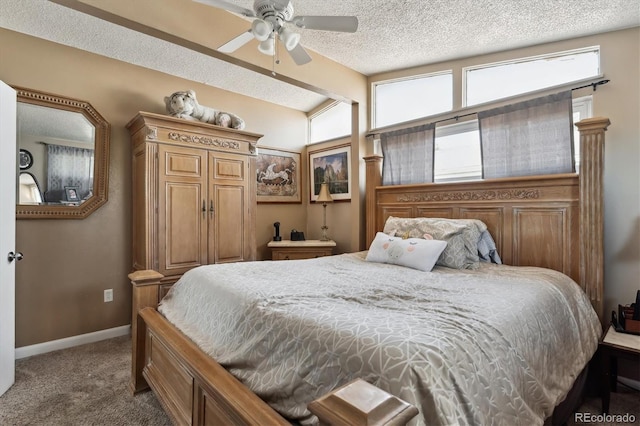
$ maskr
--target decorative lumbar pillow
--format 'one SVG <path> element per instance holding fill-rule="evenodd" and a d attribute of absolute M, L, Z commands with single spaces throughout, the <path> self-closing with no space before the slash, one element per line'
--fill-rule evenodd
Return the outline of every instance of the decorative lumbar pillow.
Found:
<path fill-rule="evenodd" d="M 244 129 L 245 123 L 243 119 L 234 114 L 227 112 L 218 111 L 210 107 L 200 105 L 197 100 L 195 91 L 190 90 L 172 93 L 172 95 L 164 98 L 167 112 L 172 116 L 194 121 L 199 121 L 240 130 Z"/>
<path fill-rule="evenodd" d="M 393 264 L 407 267 L 427 272 L 432 270 L 436 262 L 447 245 L 445 241 L 423 239 L 419 238 L 412 238 L 406 239 L 390 236 L 379 231 L 370 246 L 366 257 L 366 261 L 372 262 Z"/>
<path fill-rule="evenodd" d="M 471 219 L 416 218 L 401 218 L 389 216 L 385 224 L 384 233 L 407 238 L 424 238 L 425 234 L 430 235 L 433 239 L 446 241 L 447 245 L 437 262 L 438 265 L 459 269 L 475 269 L 479 266 L 478 245 L 482 232 L 486 231 L 487 227 L 482 221 Z"/>

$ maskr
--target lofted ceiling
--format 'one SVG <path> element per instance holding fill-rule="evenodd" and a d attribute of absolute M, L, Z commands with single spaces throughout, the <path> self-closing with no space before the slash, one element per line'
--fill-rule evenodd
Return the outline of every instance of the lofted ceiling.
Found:
<path fill-rule="evenodd" d="M 306 48 L 367 76 L 395 70 L 626 28 L 640 25 L 640 3 L 636 0 L 538 0 L 534 2 L 518 0 L 386 0 L 292 0 L 296 15 L 353 15 L 359 19 L 359 27 L 356 33 L 337 33 L 303 29 L 294 29 L 301 33 L 301 44 Z M 233 87 L 234 92 L 304 111 L 309 111 L 327 99 L 326 94 L 316 93 L 233 64 L 150 36 L 46 0 L 0 0 L 0 27 L 70 46 L 159 71 L 222 88 Z M 158 0 L 161 7 L 179 6 L 184 0 Z M 250 20 L 238 20 L 237 35 L 250 28 Z M 245 8 L 252 9 L 253 0 L 227 0 Z M 180 7 L 176 7 L 175 16 L 188 25 L 189 17 L 183 15 Z M 216 75 L 216 82 L 209 81 L 211 75 Z M 215 8 L 203 6 L 201 11 Z M 213 27 L 202 31 L 216 31 Z"/>

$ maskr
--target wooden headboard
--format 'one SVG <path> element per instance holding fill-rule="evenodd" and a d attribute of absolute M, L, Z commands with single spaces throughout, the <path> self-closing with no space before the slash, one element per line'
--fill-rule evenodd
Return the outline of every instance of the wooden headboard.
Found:
<path fill-rule="evenodd" d="M 486 223 L 495 241 L 503 262 L 508 265 L 545 267 L 563 272 L 579 283 L 589 297 L 599 317 L 603 322 L 603 265 L 604 261 L 603 242 L 602 176 L 604 145 L 604 133 L 610 123 L 607 118 L 592 118 L 576 123 L 580 131 L 580 149 L 581 157 L 579 174 L 562 174 L 448 183 L 382 186 L 382 156 L 366 156 L 366 235 L 368 247 L 377 232 L 382 230 L 387 217 L 429 217 L 479 219 Z"/>

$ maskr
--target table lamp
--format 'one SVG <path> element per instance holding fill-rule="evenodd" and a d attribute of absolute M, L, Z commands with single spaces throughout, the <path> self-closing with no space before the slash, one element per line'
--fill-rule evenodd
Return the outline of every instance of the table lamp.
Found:
<path fill-rule="evenodd" d="M 329 189 L 329 183 L 322 183 L 321 185 L 319 194 L 316 201 L 318 202 L 322 202 L 323 208 L 323 226 L 321 227 L 322 231 L 322 236 L 321 241 L 329 241 L 329 236 L 328 238 L 327 232 L 328 228 L 326 224 L 326 209 L 327 203 L 333 202 Z"/>

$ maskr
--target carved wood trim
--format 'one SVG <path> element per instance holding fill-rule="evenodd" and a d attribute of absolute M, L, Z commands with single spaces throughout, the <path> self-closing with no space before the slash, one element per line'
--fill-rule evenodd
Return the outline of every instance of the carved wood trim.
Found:
<path fill-rule="evenodd" d="M 375 237 L 377 229 L 376 217 L 377 203 L 376 193 L 375 191 L 376 187 L 381 185 L 382 181 L 382 163 L 383 157 L 378 155 L 363 157 L 366 165 L 366 185 L 365 192 L 366 214 L 365 227 L 366 225 L 366 245 L 369 246 Z"/>
<path fill-rule="evenodd" d="M 610 124 L 610 119 L 597 117 L 579 121 L 576 125 L 580 132 L 580 201 L 580 283 L 590 300 L 603 325 L 606 321 L 604 317 L 604 230 L 603 185 L 604 153 L 605 132 Z"/>
<path fill-rule="evenodd" d="M 240 150 L 240 144 L 235 141 L 217 138 L 174 132 L 169 132 L 168 137 L 170 140 L 202 145 L 209 146 L 231 149 Z"/>

